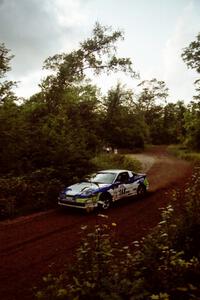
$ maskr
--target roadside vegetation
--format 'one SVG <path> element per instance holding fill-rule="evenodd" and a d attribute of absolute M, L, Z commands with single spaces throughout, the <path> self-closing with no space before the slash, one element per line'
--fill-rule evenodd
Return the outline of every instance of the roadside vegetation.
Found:
<path fill-rule="evenodd" d="M 1 199 L 0 200 L 1 218 L 12 217 L 37 211 L 45 210 L 57 207 L 57 199 L 59 193 L 64 186 L 64 180 L 58 179 L 58 174 L 56 174 L 56 170 L 52 168 L 43 168 L 23 176 L 11 177 L 4 177 L 0 178 Z M 117 168 L 122 169 L 128 169 L 136 171 L 141 170 L 141 163 L 135 159 L 124 156 L 126 155 L 101 153 L 93 158 L 91 160 L 88 164 L 91 167 L 87 170 L 90 172 L 105 169 Z M 68 179 L 68 184 L 72 184 L 81 179 L 82 171 L 79 177 L 72 172 L 71 173 L 71 179 Z"/>
<path fill-rule="evenodd" d="M 16 213 L 43 209 L 56 203 L 56 196 L 63 184 L 69 184 L 94 170 L 96 164 L 100 167 L 115 166 L 116 162 L 110 160 L 108 165 L 108 156 L 93 159 L 101 153 L 104 146 L 114 149 L 128 149 L 133 152 L 144 148 L 146 144 L 170 144 L 183 143 L 189 150 L 200 151 L 200 97 L 199 80 L 196 81 L 196 94 L 193 101 L 186 105 L 183 100 L 179 100 L 175 103 L 167 103 L 168 89 L 164 82 L 158 79 L 140 79 L 129 58 L 119 57 L 117 53 L 117 43 L 124 39 L 123 33 L 96 23 L 90 37 L 81 43 L 78 48 L 69 53 L 60 53 L 46 59 L 43 68 L 49 71 L 49 75 L 40 82 L 40 91 L 27 99 L 19 99 L 13 91 L 17 83 L 6 79 L 13 56 L 3 43 L 0 43 L 0 174 L 0 210 L 3 214 L 6 210 L 8 214 L 13 217 Z M 97 76 L 103 73 L 122 72 L 134 80 L 138 79 L 138 91 L 131 90 L 119 83 L 103 95 L 87 76 L 88 72 Z M 199 73 L 199 43 L 200 35 L 197 35 L 197 40 L 184 49 L 182 56 L 185 62 Z M 123 165 L 132 168 L 132 163 L 123 158 Z"/>
<path fill-rule="evenodd" d="M 198 165 L 200 165 L 200 152 L 196 152 L 189 149 L 183 145 L 170 145 L 168 148 L 168 150 L 169 152 L 177 157 L 190 161 L 195 164 Z"/>
<path fill-rule="evenodd" d="M 74 261 L 73 266 L 66 268 L 66 272 L 61 275 L 56 277 L 50 274 L 43 278 L 43 288 L 35 292 L 36 299 L 81 299 L 107 299 L 114 300 L 131 299 L 138 300 L 157 299 L 170 300 L 179 299 L 184 300 L 200 298 L 200 285 L 199 281 L 200 273 L 200 203 L 199 199 L 200 187 L 200 175 L 199 171 L 194 176 L 183 193 L 175 191 L 171 198 L 171 203 L 166 207 L 161 209 L 161 220 L 151 233 L 145 237 L 140 241 L 133 241 L 131 245 L 120 245 L 115 238 L 115 232 L 118 225 L 114 223 L 110 224 L 108 217 L 107 221 L 95 226 L 93 230 L 86 226 L 82 227 L 83 237 L 81 245 L 77 251 L 77 255 Z M 184 202 L 184 206 L 179 204 Z"/>
<path fill-rule="evenodd" d="M 110 169 L 123 169 L 132 170 L 136 172 L 140 171 L 141 169 L 141 164 L 138 160 L 133 158 L 127 157 L 127 155 L 113 154 L 103 154 L 105 153 L 101 154 L 90 160 L 95 165 L 95 169 L 97 170 Z"/>

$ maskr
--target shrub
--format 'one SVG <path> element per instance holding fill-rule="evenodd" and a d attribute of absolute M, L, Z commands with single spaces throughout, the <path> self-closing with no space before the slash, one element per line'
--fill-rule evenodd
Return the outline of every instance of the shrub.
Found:
<path fill-rule="evenodd" d="M 198 278 L 200 277 L 200 203 L 199 199 L 200 185 L 199 171 L 193 176 L 192 180 L 187 187 L 181 200 L 184 203 L 182 208 L 181 213 L 177 214 L 172 205 L 168 205 L 168 207 L 162 210 L 162 220 L 151 234 L 144 238 L 140 244 L 136 266 L 133 266 L 135 271 L 138 269 L 142 271 L 140 277 L 144 278 L 143 284 L 139 292 L 144 289 L 155 299 L 160 299 L 160 293 L 166 296 L 166 299 L 199 299 L 200 295 L 200 287 Z M 173 201 L 180 195 L 175 192 Z"/>
<path fill-rule="evenodd" d="M 43 278 L 44 287 L 43 290 L 37 291 L 36 296 L 37 299 L 86 299 L 90 300 L 97 299 L 117 299 L 124 299 L 130 293 L 129 288 L 130 282 L 128 278 L 128 273 L 129 267 L 132 263 L 132 258 L 128 247 L 120 248 L 113 238 L 114 231 L 112 227 L 115 227 L 115 223 L 110 225 L 104 224 L 102 225 L 96 225 L 94 231 L 91 232 L 87 231 L 87 227 L 82 227 L 84 237 L 80 246 L 77 252 L 77 259 L 75 263 L 68 273 L 55 277 L 50 274 L 46 277 Z M 120 262 L 119 257 L 123 258 Z"/>
<path fill-rule="evenodd" d="M 118 154 L 100 154 L 91 160 L 92 162 L 98 170 L 109 169 L 115 169 L 113 168 L 120 169 L 126 169 L 136 171 L 136 172 L 140 170 L 141 168 L 141 164 L 138 160 L 130 158 L 124 155 Z"/>
<path fill-rule="evenodd" d="M 54 170 L 53 171 L 51 168 L 38 170 L 30 174 L 25 176 L 15 177 L 8 177 L 0 178 L 0 198 L 1 214 L 4 218 L 6 216 L 11 217 L 21 213 L 35 211 L 45 209 L 54 206 L 55 203 L 57 203 L 57 196 L 62 186 L 61 182 L 58 179 L 54 178 Z"/>

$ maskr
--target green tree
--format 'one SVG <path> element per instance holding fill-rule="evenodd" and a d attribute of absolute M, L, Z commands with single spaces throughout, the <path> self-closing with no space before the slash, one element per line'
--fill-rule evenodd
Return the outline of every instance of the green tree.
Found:
<path fill-rule="evenodd" d="M 177 103 L 167 103 L 163 109 L 164 110 L 163 119 L 163 129 L 162 127 L 163 133 L 163 143 L 167 144 L 174 143 L 182 142 L 185 135 L 185 131 L 184 126 L 185 126 L 184 121 L 184 115 L 186 111 L 186 107 L 182 101 L 178 101 Z"/>
<path fill-rule="evenodd" d="M 186 137 L 185 142 L 188 147 L 192 149 L 199 150 L 200 150 L 200 102 L 197 103 L 192 101 L 188 106 L 188 108 L 185 114 L 185 121 Z"/>
<path fill-rule="evenodd" d="M 147 129 L 142 118 L 135 109 L 133 101 L 133 95 L 132 91 L 126 89 L 119 82 L 116 87 L 108 91 L 108 96 L 104 99 L 105 113 L 105 118 L 103 128 L 107 128 L 104 132 L 105 139 L 107 143 L 114 147 L 125 148 L 143 147 L 146 139 L 147 133 Z"/>
<path fill-rule="evenodd" d="M 14 102 L 7 99 L 4 103 L 0 105 L 0 149 L 1 147 L 0 156 L 0 162 L 1 168 L 0 172 L 3 173 L 11 172 L 14 170 L 18 169 L 20 161 L 19 159 L 20 155 L 20 150 L 22 146 L 21 142 L 23 142 L 20 135 L 21 131 L 20 127 L 22 125 L 19 117 L 20 109 Z"/>
<path fill-rule="evenodd" d="M 99 142 L 96 134 L 98 123 L 96 125 L 96 111 L 97 103 L 96 88 L 88 84 L 86 87 L 73 87 L 65 91 L 63 97 L 63 101 L 55 112 L 49 112 L 47 103 L 43 102 L 43 95 L 40 93 L 35 95 L 23 105 L 23 109 L 22 113 L 27 130 L 27 147 L 25 147 L 24 157 L 26 157 L 26 161 L 31 162 L 31 169 L 37 169 L 49 167 L 53 167 L 60 176 L 66 180 L 72 178 L 75 174 L 78 176 L 88 171 L 89 165 L 89 158 L 94 152 Z"/>
<path fill-rule="evenodd" d="M 200 72 L 200 33 L 198 33 L 198 34 L 195 41 L 191 42 L 189 46 L 185 48 L 182 54 L 182 58 L 189 68 L 195 69 L 199 74 Z"/>
<path fill-rule="evenodd" d="M 200 79 L 198 79 L 194 82 L 195 86 L 195 87 L 197 94 L 193 96 L 194 100 L 200 101 Z"/>
<path fill-rule="evenodd" d="M 198 78 L 195 82 L 196 87 L 197 95 L 194 96 L 194 99 L 198 101 L 196 103 L 192 102 L 190 104 L 188 108 L 188 111 L 185 116 L 186 124 L 186 134 L 187 132 L 186 144 L 192 148 L 195 148 L 196 150 L 200 150 L 200 120 L 199 122 L 200 115 L 199 111 L 200 105 L 200 81 Z M 199 75 L 200 71 L 200 33 L 198 33 L 198 34 L 195 41 L 191 42 L 189 46 L 185 48 L 184 49 L 182 55 L 183 60 L 185 61 L 188 67 L 196 70 Z"/>
<path fill-rule="evenodd" d="M 10 52 L 3 43 L 0 43 L 0 149 L 0 158 L 1 172 L 8 172 L 8 165 L 10 166 L 10 170 L 16 168 L 19 148 L 19 144 L 17 144 L 19 132 L 18 128 L 19 122 L 18 115 L 19 109 L 13 101 L 17 99 L 12 91 L 13 86 L 17 83 L 11 81 L 5 80 L 7 73 L 11 69 L 10 62 L 13 57 L 9 52 Z"/>
<path fill-rule="evenodd" d="M 7 72 L 11 70 L 10 63 L 11 59 L 15 56 L 9 54 L 10 50 L 8 50 L 4 44 L 5 43 L 0 43 L 0 105 L 5 101 L 9 99 L 15 100 L 13 99 L 15 99 L 14 95 L 12 91 L 12 87 L 16 85 L 16 82 L 5 80 L 5 79 Z"/>
<path fill-rule="evenodd" d="M 168 95 L 168 89 L 166 86 L 164 81 L 159 81 L 155 79 L 142 81 L 138 86 L 142 88 L 142 89 L 138 97 L 137 101 L 135 101 L 136 108 L 140 113 L 143 117 L 145 122 L 149 129 L 150 141 L 154 143 L 158 144 L 163 142 L 162 120 L 163 116 L 163 102 L 165 103 L 166 99 Z"/>
<path fill-rule="evenodd" d="M 198 34 L 195 41 L 191 42 L 189 46 L 183 49 L 182 58 L 189 68 L 195 69 L 199 75 L 200 71 L 200 33 L 198 33 Z M 194 83 L 196 86 L 197 95 L 194 96 L 194 99 L 199 100 L 200 100 L 200 79 L 197 79 Z"/>
<path fill-rule="evenodd" d="M 121 71 L 129 73 L 132 77 L 137 75 L 133 70 L 131 60 L 128 58 L 121 58 L 117 57 L 116 48 L 116 44 L 120 39 L 123 40 L 123 33 L 120 31 L 112 31 L 113 28 L 102 26 L 98 23 L 96 23 L 92 33 L 92 36 L 81 43 L 78 49 L 68 53 L 57 54 L 46 59 L 44 63 L 44 68 L 53 72 L 53 74 L 48 76 L 42 83 L 41 86 L 43 92 L 45 96 L 45 99 L 53 111 L 58 106 L 63 93 L 69 86 L 80 85 L 87 76 L 87 71 L 90 70 L 96 75 L 100 75 L 103 71 L 109 74 L 112 72 Z"/>
<path fill-rule="evenodd" d="M 0 78 L 4 77 L 6 73 L 10 70 L 11 70 L 10 64 L 10 60 L 14 57 L 13 55 L 9 55 L 10 50 L 9 50 L 6 48 L 4 43 L 0 43 Z"/>

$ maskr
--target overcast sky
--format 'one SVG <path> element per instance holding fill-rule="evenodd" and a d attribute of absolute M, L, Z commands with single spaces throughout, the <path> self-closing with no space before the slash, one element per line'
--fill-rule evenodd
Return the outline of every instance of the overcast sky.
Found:
<path fill-rule="evenodd" d="M 28 97 L 39 90 L 38 85 L 44 74 L 41 69 L 45 59 L 50 56 L 62 52 L 67 52 L 77 47 L 80 42 L 89 36 L 96 20 L 102 24 L 111 26 L 115 29 L 123 29 L 125 34 L 125 41 L 119 44 L 119 55 L 132 58 L 135 71 L 139 71 L 142 80 L 155 78 L 165 81 L 167 86 L 170 90 L 170 101 L 184 100 L 189 103 L 195 93 L 193 83 L 197 76 L 196 72 L 187 68 L 181 57 L 182 49 L 195 39 L 200 29 L 200 0 L 0 0 L 0 42 L 5 44 L 15 56 L 12 62 L 12 70 L 9 74 L 9 79 L 20 81 L 16 92 L 18 96 Z M 128 87 L 135 87 L 138 83 L 118 74 L 107 78 L 103 77 L 93 80 L 105 91 L 119 80 L 126 83 Z"/>

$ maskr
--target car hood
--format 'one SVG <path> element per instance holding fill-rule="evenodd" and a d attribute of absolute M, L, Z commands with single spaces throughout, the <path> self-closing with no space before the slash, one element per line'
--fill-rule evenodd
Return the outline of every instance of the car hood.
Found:
<path fill-rule="evenodd" d="M 66 195 L 73 196 L 77 195 L 81 195 L 97 192 L 106 187 L 110 186 L 110 184 L 107 184 L 103 183 L 97 184 L 90 182 L 82 182 L 70 186 L 65 189 L 65 191 Z"/>

